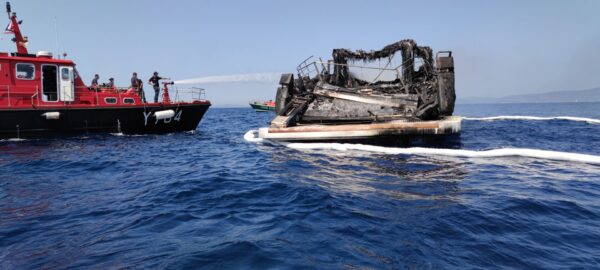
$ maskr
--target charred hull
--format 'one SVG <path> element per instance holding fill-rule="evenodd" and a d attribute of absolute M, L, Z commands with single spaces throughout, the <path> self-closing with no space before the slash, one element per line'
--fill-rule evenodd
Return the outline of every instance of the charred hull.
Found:
<path fill-rule="evenodd" d="M 282 74 L 276 96 L 276 110 L 277 116 L 271 123 L 270 129 L 290 129 L 312 125 L 324 130 L 328 129 L 327 125 L 356 125 L 348 127 L 348 133 L 354 128 L 360 129 L 362 125 L 388 123 L 396 121 L 413 123 L 421 121 L 437 121 L 443 124 L 452 116 L 456 99 L 454 81 L 454 63 L 451 51 L 438 52 L 434 57 L 432 48 L 419 46 L 412 40 L 403 40 L 389 45 L 378 51 L 352 51 L 345 49 L 333 49 L 333 60 L 308 62 L 310 58 L 301 63 L 297 68 L 297 74 Z M 396 134 L 405 134 L 404 126 L 374 133 L 373 136 Z M 372 79 L 366 79 L 357 75 L 356 69 L 372 71 L 376 76 Z M 401 58 L 401 64 L 394 68 L 389 68 L 391 62 L 398 54 Z M 388 62 L 384 67 L 374 67 L 367 64 L 381 61 Z M 392 78 L 382 79 L 383 73 L 392 73 Z M 460 129 L 460 121 L 458 121 L 459 127 L 451 130 L 457 133 Z M 368 63 L 362 66 L 355 64 L 358 62 Z M 425 130 L 423 134 L 436 134 Z"/>
<path fill-rule="evenodd" d="M 97 107 L 93 108 L 75 108 L 0 110 L 0 118 L 5 120 L 0 123 L 0 138 L 19 138 L 42 137 L 55 134 L 72 134 L 92 132 L 119 132 L 127 134 L 137 134 L 164 133 L 195 130 L 211 103 L 198 103 L 196 104 L 168 104 L 160 105 L 110 108 Z"/>
<path fill-rule="evenodd" d="M 326 125 L 320 124 L 310 124 L 279 128 L 273 127 L 263 128 L 259 129 L 259 137 L 275 141 L 297 141 L 301 142 L 312 141 L 355 140 L 366 140 L 374 138 L 395 138 L 401 140 L 423 136 L 432 136 L 443 137 L 458 133 L 461 127 L 461 117 L 451 116 L 439 120 L 423 121 L 408 121 L 398 120 L 375 123 L 330 124 Z"/>

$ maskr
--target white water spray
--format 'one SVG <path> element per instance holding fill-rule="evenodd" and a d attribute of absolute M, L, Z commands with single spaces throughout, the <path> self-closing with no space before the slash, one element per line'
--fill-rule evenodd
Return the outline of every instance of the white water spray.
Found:
<path fill-rule="evenodd" d="M 0 139 L 0 142 L 18 142 L 27 141 L 26 139 L 20 138 L 8 138 L 6 139 Z"/>
<path fill-rule="evenodd" d="M 277 83 L 279 80 L 282 73 L 253 73 L 249 74 L 237 74 L 231 75 L 209 76 L 196 78 L 183 80 L 179 80 L 175 81 L 175 84 L 199 84 L 222 83 L 250 82 L 257 83 Z"/>
<path fill-rule="evenodd" d="M 581 122 L 586 122 L 592 124 L 600 124 L 600 119 L 586 118 L 581 117 L 565 116 L 548 117 L 528 116 L 494 116 L 492 117 L 463 117 L 462 120 L 485 121 L 508 120 L 523 120 L 538 121 L 559 120 L 563 120 Z"/>

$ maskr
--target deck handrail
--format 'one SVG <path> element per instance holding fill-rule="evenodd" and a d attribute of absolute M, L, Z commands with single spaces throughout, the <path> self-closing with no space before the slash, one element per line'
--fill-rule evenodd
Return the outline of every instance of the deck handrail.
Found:
<path fill-rule="evenodd" d="M 40 103 L 42 95 L 41 95 L 39 86 L 36 86 L 34 92 L 27 90 L 19 90 L 11 89 L 11 85 L 0 85 L 0 95 L 5 94 L 4 98 L 0 97 L 0 100 L 6 99 L 6 106 L 11 109 L 16 102 L 29 99 L 33 108 L 47 107 L 60 107 L 64 106 L 69 102 L 59 101 L 56 103 Z M 171 100 L 171 103 L 176 102 L 184 102 L 202 100 L 206 99 L 205 89 L 196 87 L 187 88 L 173 87 L 169 89 L 171 96 L 175 96 L 175 98 Z M 136 88 L 128 87 L 112 87 L 116 91 L 112 94 L 118 95 L 118 100 L 117 105 L 124 105 L 123 98 L 128 97 L 123 95 L 127 92 Z M 95 100 L 91 105 L 100 106 L 100 91 L 96 91 L 86 86 L 78 86 L 74 87 L 76 91 L 95 91 L 93 95 Z M 102 91 L 108 88 L 100 88 Z"/>
<path fill-rule="evenodd" d="M 34 108 L 35 108 L 34 102 L 34 98 L 38 96 L 39 91 L 38 90 L 36 86 L 36 91 L 31 97 L 31 103 Z M 37 99 L 37 104 L 38 102 L 37 106 L 39 107 L 39 99 Z"/>
<path fill-rule="evenodd" d="M 169 89 L 170 95 L 174 96 L 174 97 L 171 102 L 181 102 L 186 100 L 181 99 L 182 95 L 186 94 L 190 96 L 192 101 L 203 100 L 207 99 L 206 98 L 205 89 L 197 87 L 181 88 L 176 86 Z M 171 91 L 175 91 L 174 93 Z"/>

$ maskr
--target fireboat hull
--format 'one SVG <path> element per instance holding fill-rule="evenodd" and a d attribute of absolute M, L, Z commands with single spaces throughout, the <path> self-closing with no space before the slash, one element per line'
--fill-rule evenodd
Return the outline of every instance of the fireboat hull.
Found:
<path fill-rule="evenodd" d="M 149 104 L 142 106 L 67 108 L 48 108 L 0 110 L 0 119 L 4 119 L 0 123 L 0 138 L 37 138 L 57 134 L 72 134 L 92 132 L 105 132 L 131 134 L 148 134 L 178 132 L 195 130 L 211 103 L 190 103 L 188 104 Z M 158 116 L 162 113 L 167 118 Z"/>

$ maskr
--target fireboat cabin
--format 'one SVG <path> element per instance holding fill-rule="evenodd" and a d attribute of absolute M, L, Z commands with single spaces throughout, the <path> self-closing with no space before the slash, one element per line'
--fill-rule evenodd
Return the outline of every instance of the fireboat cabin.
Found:
<path fill-rule="evenodd" d="M 93 88 L 86 86 L 76 70 L 74 61 L 54 58 L 52 53 L 42 51 L 31 55 L 27 49 L 27 39 L 22 35 L 16 13 L 11 13 L 10 3 L 6 5 L 10 21 L 7 31 L 13 33 L 17 51 L 13 53 L 0 52 L 0 126 L 0 138 L 38 137 L 53 134 L 75 133 L 99 131 L 141 134 L 146 133 L 159 133 L 195 130 L 204 114 L 211 104 L 205 99 L 203 89 L 173 89 L 176 100 L 183 97 L 191 98 L 191 101 L 170 101 L 169 88 L 174 82 L 163 81 L 163 102 L 153 103 L 143 103 L 137 89 L 131 87 L 125 88 L 98 86 Z"/>

